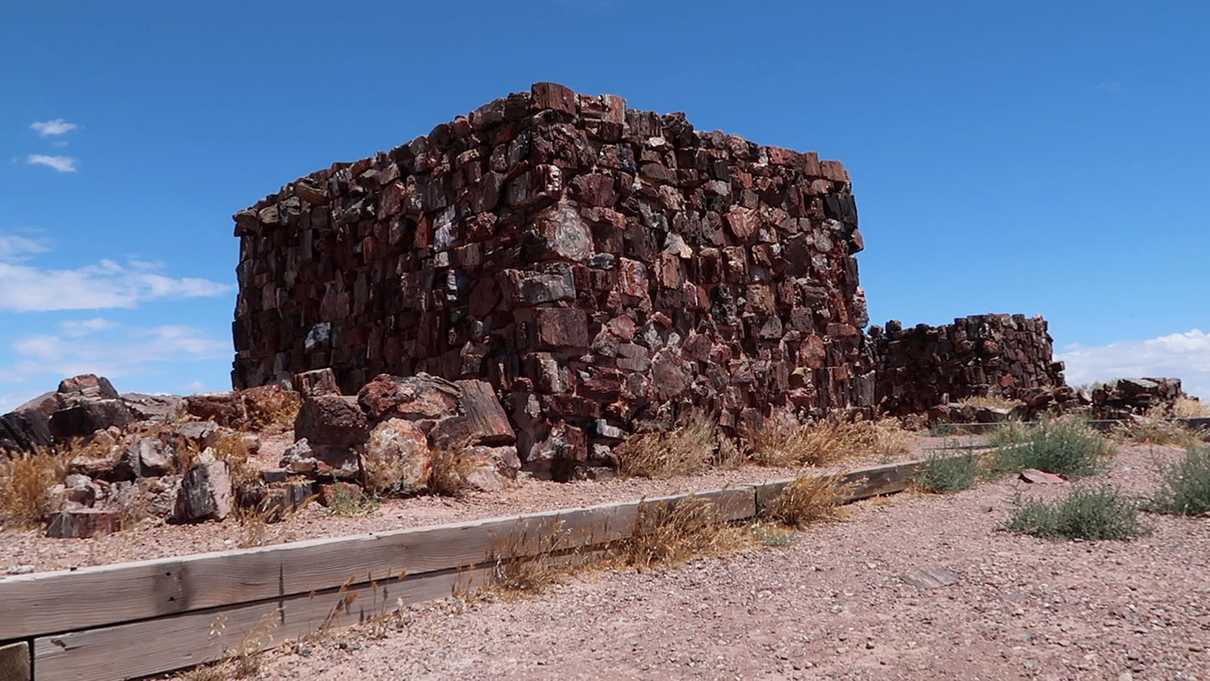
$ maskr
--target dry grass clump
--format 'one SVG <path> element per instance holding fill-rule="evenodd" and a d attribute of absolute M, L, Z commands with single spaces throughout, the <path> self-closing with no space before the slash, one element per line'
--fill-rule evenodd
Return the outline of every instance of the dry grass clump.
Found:
<path fill-rule="evenodd" d="M 847 452 L 846 432 L 840 419 L 828 418 L 812 424 L 804 424 L 789 410 L 780 410 L 765 418 L 758 426 L 745 428 L 742 433 L 742 438 L 751 460 L 758 465 L 785 467 L 800 465 L 828 465 L 844 457 Z"/>
<path fill-rule="evenodd" d="M 1140 444 L 1163 445 L 1173 445 L 1185 447 L 1195 446 L 1201 442 L 1199 434 L 1181 423 L 1169 419 L 1163 407 L 1157 406 L 1148 411 L 1145 415 L 1122 424 L 1115 425 L 1112 432 L 1113 436 L 1121 440 Z"/>
<path fill-rule="evenodd" d="M 632 536 L 616 545 L 617 560 L 624 565 L 642 570 L 661 564 L 674 565 L 698 556 L 723 554 L 746 546 L 751 539 L 750 534 L 730 525 L 722 518 L 717 507 L 705 499 L 690 497 L 671 504 L 653 506 L 645 503 L 640 505 Z"/>
<path fill-rule="evenodd" d="M 786 409 L 772 413 L 759 426 L 743 429 L 742 438 L 752 461 L 758 465 L 786 467 L 803 465 L 808 466 L 827 466 L 853 455 L 872 453 L 890 455 L 910 452 L 914 435 L 903 427 L 898 419 L 887 417 L 874 420 L 847 420 L 838 414 L 810 423 L 804 423 Z"/>
<path fill-rule="evenodd" d="M 22 526 L 37 525 L 51 511 L 49 489 L 63 480 L 66 475 L 72 454 L 56 452 L 49 449 L 40 449 L 31 453 L 0 461 L 0 516 L 7 522 Z"/>
<path fill-rule="evenodd" d="M 884 417 L 874 420 L 861 420 L 850 423 L 849 428 L 854 443 L 862 452 L 885 455 L 903 454 L 911 451 L 914 439 L 913 433 L 904 427 L 899 419 L 892 417 Z"/>
<path fill-rule="evenodd" d="M 231 433 L 222 436 L 216 441 L 212 449 L 216 458 L 227 463 L 233 486 L 238 489 L 257 483 L 260 477 L 260 472 L 251 458 L 251 454 L 246 443 L 238 433 Z"/>
<path fill-rule="evenodd" d="M 467 477 L 474 471 L 474 463 L 467 453 L 467 447 L 460 445 L 433 450 L 431 456 L 431 468 L 428 483 L 429 492 L 440 495 L 456 497 L 465 494 L 471 487 Z"/>
<path fill-rule="evenodd" d="M 618 462 L 618 472 L 625 477 L 664 478 L 695 473 L 705 469 L 715 455 L 716 446 L 719 440 L 716 420 L 706 412 L 694 409 L 686 417 L 683 423 L 669 432 L 647 432 L 634 434 L 613 450 Z"/>
<path fill-rule="evenodd" d="M 260 672 L 261 664 L 260 652 L 271 645 L 277 624 L 274 618 L 275 613 L 269 613 L 263 617 L 244 635 L 236 646 L 226 651 L 225 656 L 219 661 L 194 668 L 184 673 L 179 677 L 180 681 L 228 681 L 255 677 Z M 212 637 L 222 636 L 226 630 L 226 619 L 221 616 L 211 624 L 210 633 Z"/>
<path fill-rule="evenodd" d="M 985 395 L 981 396 L 973 396 L 964 398 L 958 401 L 959 405 L 977 408 L 1006 409 L 1010 410 L 1022 405 L 1022 402 L 1000 396 L 990 395 Z"/>
<path fill-rule="evenodd" d="M 839 476 L 803 476 L 787 485 L 766 512 L 769 518 L 785 525 L 800 529 L 816 522 L 839 518 L 839 507 L 847 498 L 847 494 L 853 485 L 843 484 Z"/>
<path fill-rule="evenodd" d="M 296 392 L 275 385 L 247 389 L 241 393 L 247 417 L 242 426 L 247 430 L 259 431 L 287 427 L 292 427 L 302 403 L 300 395 Z"/>
<path fill-rule="evenodd" d="M 1181 397 L 1176 400 L 1173 406 L 1173 415 L 1179 418 L 1189 418 L 1210 417 L 1210 404 L 1205 404 L 1198 400 L 1186 397 Z"/>
<path fill-rule="evenodd" d="M 560 526 L 532 538 L 524 533 L 511 535 L 497 543 L 491 554 L 492 571 L 490 591 L 509 598 L 542 592 L 575 569 L 574 562 L 559 556 L 565 535 Z"/>

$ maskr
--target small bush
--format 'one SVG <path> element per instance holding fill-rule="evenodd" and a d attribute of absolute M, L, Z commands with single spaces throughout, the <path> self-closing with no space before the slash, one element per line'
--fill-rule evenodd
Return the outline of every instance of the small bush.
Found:
<path fill-rule="evenodd" d="M 632 435 L 614 450 L 620 474 L 626 477 L 639 477 L 660 479 L 700 472 L 711 462 L 719 440 L 716 420 L 706 412 L 695 410 L 688 414 L 683 423 L 669 432 L 646 432 Z"/>
<path fill-rule="evenodd" d="M 968 489 L 975 484 L 980 470 L 980 463 L 978 457 L 972 454 L 961 456 L 947 456 L 939 452 L 932 452 L 928 456 L 915 476 L 914 483 L 918 488 L 929 493 L 946 494 Z"/>
<path fill-rule="evenodd" d="M 1041 537 L 1092 540 L 1124 540 L 1143 534 L 1143 528 L 1139 521 L 1137 504 L 1109 486 L 1075 487 L 1065 498 L 1051 502 L 1035 500 L 1018 501 L 1016 510 L 1004 527 L 1009 531 Z"/>
<path fill-rule="evenodd" d="M 991 473 L 1007 473 L 1032 468 L 1069 477 L 1083 477 L 1099 472 L 1112 452 L 1112 447 L 1108 440 L 1081 422 L 1071 419 L 1057 419 L 1042 422 L 1029 428 L 1010 424 L 998 430 L 993 441 L 998 445 L 991 458 Z"/>
<path fill-rule="evenodd" d="M 845 501 L 847 492 L 852 487 L 843 485 L 838 476 L 803 476 L 788 484 L 774 501 L 767 511 L 769 519 L 800 529 L 812 523 L 837 518 L 839 505 Z"/>
<path fill-rule="evenodd" d="M 1167 514 L 1196 516 L 1210 514 L 1210 447 L 1189 449 L 1179 461 L 1165 466 L 1161 470 L 1161 484 L 1147 504 L 1147 510 Z"/>
<path fill-rule="evenodd" d="M 7 460 L 0 460 L 0 516 L 16 525 L 37 525 L 51 511 L 49 489 L 63 480 L 67 472 L 71 454 L 63 454 L 44 449 Z"/>
<path fill-rule="evenodd" d="M 374 498 L 367 496 L 354 488 L 347 487 L 343 485 L 334 485 L 328 490 L 326 501 L 327 511 L 329 515 L 341 517 L 360 517 L 372 514 L 379 506 L 379 502 Z"/>
<path fill-rule="evenodd" d="M 644 569 L 660 564 L 677 564 L 701 555 L 717 555 L 741 547 L 749 535 L 731 526 L 722 519 L 715 505 L 703 499 L 690 497 L 670 505 L 654 506 L 640 505 L 632 536 L 616 545 L 616 554 L 620 562 L 628 566 Z"/>

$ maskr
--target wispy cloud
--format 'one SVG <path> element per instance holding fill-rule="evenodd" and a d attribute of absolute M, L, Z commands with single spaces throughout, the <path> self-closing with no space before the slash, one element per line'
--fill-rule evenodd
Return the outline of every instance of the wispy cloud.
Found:
<path fill-rule="evenodd" d="M 46 121 L 37 121 L 32 123 L 30 128 L 36 131 L 40 136 L 45 137 L 62 135 L 78 128 L 77 124 L 69 122 L 61 118 L 58 118 Z"/>
<path fill-rule="evenodd" d="M 51 269 L 18 262 L 0 262 L 0 309 L 18 312 L 120 308 L 133 308 L 144 302 L 163 299 L 211 297 L 224 294 L 233 289 L 230 285 L 198 277 L 174 277 L 158 272 L 127 266 L 111 260 L 103 260 L 96 264 L 72 269 Z"/>
<path fill-rule="evenodd" d="M 66 321 L 60 327 L 62 333 L 38 334 L 21 337 L 12 342 L 9 350 L 0 354 L 13 360 L 6 366 L 0 366 L 0 413 L 47 389 L 52 389 L 61 378 L 82 373 L 94 373 L 112 378 L 122 390 L 120 379 L 128 379 L 153 372 L 164 367 L 176 368 L 185 363 L 229 358 L 231 351 L 230 341 L 209 336 L 197 328 L 185 325 L 167 325 L 125 328 L 98 318 Z M 87 337 L 73 336 L 72 332 L 87 328 L 94 329 Z"/>
<path fill-rule="evenodd" d="M 27 163 L 30 165 L 37 165 L 49 167 L 61 173 L 72 173 L 77 172 L 77 159 L 72 157 L 55 155 L 32 154 L 27 157 Z"/>
<path fill-rule="evenodd" d="M 59 327 L 62 335 L 73 338 L 86 336 L 117 327 L 117 323 L 111 320 L 100 317 L 88 319 L 78 320 L 68 320 L 60 323 Z"/>
<path fill-rule="evenodd" d="M 0 262 L 18 260 L 22 260 L 32 255 L 48 251 L 49 247 L 44 241 L 31 237 L 8 233 L 0 233 Z"/>
<path fill-rule="evenodd" d="M 1055 357 L 1064 362 L 1067 368 L 1065 375 L 1069 384 L 1078 385 L 1115 378 L 1148 376 L 1181 378 L 1186 392 L 1210 399 L 1210 334 L 1199 329 L 1139 341 L 1127 341 L 1098 346 L 1069 345 Z"/>

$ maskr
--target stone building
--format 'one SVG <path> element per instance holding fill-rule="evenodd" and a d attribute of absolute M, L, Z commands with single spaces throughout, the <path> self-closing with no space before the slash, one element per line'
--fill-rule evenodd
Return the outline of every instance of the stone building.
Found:
<path fill-rule="evenodd" d="M 689 404 L 717 411 L 723 427 L 732 428 L 783 405 L 808 415 L 873 403 L 874 365 L 862 331 L 868 320 L 855 256 L 863 247 L 849 175 L 839 162 L 695 128 L 681 113 L 661 115 L 629 108 L 621 97 L 580 95 L 558 84 L 536 83 L 529 91 L 494 100 L 393 150 L 307 174 L 234 216 L 240 244 L 233 383 L 240 388 L 286 380 L 295 372 L 331 366 L 343 391 L 353 392 L 381 372 L 406 375 L 421 371 L 448 379 L 482 378 L 493 385 L 517 431 L 521 456 L 532 469 L 557 469 L 582 462 L 607 464 L 611 446 L 642 421 L 668 421 Z"/>

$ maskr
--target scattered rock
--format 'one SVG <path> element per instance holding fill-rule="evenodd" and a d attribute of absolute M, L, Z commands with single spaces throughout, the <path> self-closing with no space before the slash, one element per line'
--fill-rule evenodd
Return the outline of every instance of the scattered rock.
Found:
<path fill-rule="evenodd" d="M 113 509 L 91 508 L 72 505 L 51 516 L 47 529 L 47 536 L 57 538 L 86 538 L 116 532 L 122 530 L 122 512 Z"/>
<path fill-rule="evenodd" d="M 173 511 L 173 520 L 177 522 L 196 522 L 209 519 L 223 520 L 232 510 L 233 492 L 228 466 L 225 462 L 216 459 L 211 449 L 200 454 L 197 461 L 183 477 Z"/>
<path fill-rule="evenodd" d="M 219 425 L 231 428 L 237 428 L 246 421 L 248 416 L 244 403 L 239 394 L 233 391 L 228 392 L 192 395 L 185 397 L 185 404 L 187 413 L 203 421 L 211 421 Z"/>
<path fill-rule="evenodd" d="M 391 418 L 377 425 L 370 434 L 364 459 L 366 481 L 373 489 L 408 494 L 422 490 L 427 484 L 431 467 L 431 451 L 424 433 L 417 425 L 405 419 Z"/>
<path fill-rule="evenodd" d="M 350 448 L 363 445 L 369 437 L 369 424 L 355 397 L 329 394 L 308 397 L 304 400 L 294 424 L 295 438 L 306 439 L 313 449 L 324 448 Z"/>
<path fill-rule="evenodd" d="M 334 374 L 331 368 L 324 368 L 294 374 L 292 382 L 294 390 L 304 397 L 332 394 L 341 394 Z"/>
<path fill-rule="evenodd" d="M 955 572 L 943 567 L 916 568 L 902 577 L 904 581 L 922 589 L 932 589 L 950 586 L 957 583 L 961 577 Z"/>
<path fill-rule="evenodd" d="M 1035 469 L 1025 469 L 1019 473 L 1019 479 L 1027 483 L 1036 484 L 1065 484 L 1067 480 L 1058 475 Z"/>
<path fill-rule="evenodd" d="M 176 420 L 185 413 L 185 398 L 171 395 L 155 395 L 136 393 L 126 393 L 120 396 L 136 421 L 168 422 Z"/>

